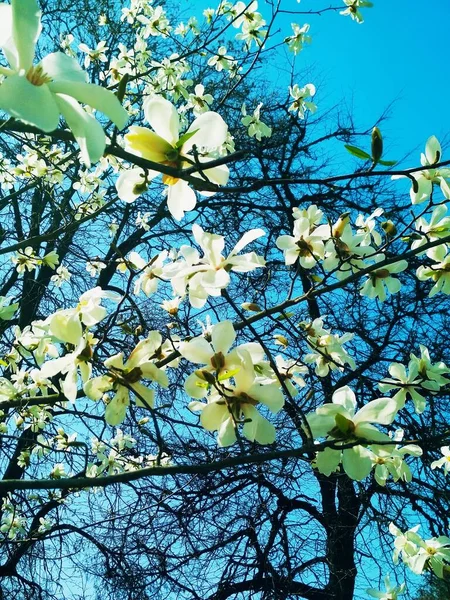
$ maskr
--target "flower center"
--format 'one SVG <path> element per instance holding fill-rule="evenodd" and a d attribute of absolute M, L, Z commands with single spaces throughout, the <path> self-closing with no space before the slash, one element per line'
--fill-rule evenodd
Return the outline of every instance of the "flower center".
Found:
<path fill-rule="evenodd" d="M 53 79 L 47 75 L 43 70 L 41 64 L 36 66 L 31 66 L 26 75 L 27 80 L 32 84 L 36 86 L 41 86 L 44 84 L 50 83 Z"/>

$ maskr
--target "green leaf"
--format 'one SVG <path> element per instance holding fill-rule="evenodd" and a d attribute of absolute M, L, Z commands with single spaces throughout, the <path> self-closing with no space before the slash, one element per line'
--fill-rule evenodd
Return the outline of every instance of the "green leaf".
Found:
<path fill-rule="evenodd" d="M 378 163 L 384 166 L 393 166 L 399 163 L 397 162 L 399 161 L 393 161 L 379 160 Z"/>
<path fill-rule="evenodd" d="M 366 152 L 359 148 L 351 145 L 345 145 L 345 147 L 349 153 L 359 158 L 366 160 L 371 160 L 371 156 Z"/>
<path fill-rule="evenodd" d="M 179 140 L 176 145 L 176 148 L 181 148 L 186 141 L 187 141 L 197 133 L 199 129 L 195 129 L 195 130 L 188 132 L 184 133 L 179 139 Z"/>

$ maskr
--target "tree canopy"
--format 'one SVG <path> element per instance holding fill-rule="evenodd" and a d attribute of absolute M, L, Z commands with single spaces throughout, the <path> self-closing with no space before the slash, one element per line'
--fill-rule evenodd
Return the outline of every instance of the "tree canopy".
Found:
<path fill-rule="evenodd" d="M 438 139 L 431 131 L 421 155 L 396 161 L 384 147 L 385 113 L 366 130 L 341 106 L 321 112 L 319 87 L 300 70 L 297 57 L 307 50 L 313 35 L 309 21 L 328 11 L 361 27 L 373 4 L 364 0 L 344 0 L 337 6 L 308 6 L 288 0 L 220 2 L 213 9 L 159 0 L 133 0 L 127 6 L 112 0 L 13 0 L 0 6 L 0 108 L 3 112 L 0 168 L 1 340 L 0 369 L 0 599 L 44 600 L 74 598 L 220 600 L 231 599 L 382 600 L 446 598 L 450 564 L 449 505 L 446 477 L 450 470 L 449 427 L 450 360 L 448 344 L 450 277 L 450 168 Z M 286 32 L 285 14 L 296 20 Z"/>

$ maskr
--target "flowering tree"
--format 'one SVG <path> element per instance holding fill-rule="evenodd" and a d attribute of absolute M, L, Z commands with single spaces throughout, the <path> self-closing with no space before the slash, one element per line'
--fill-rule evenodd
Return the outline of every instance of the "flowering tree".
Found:
<path fill-rule="evenodd" d="M 424 154 L 408 169 L 384 158 L 381 121 L 369 132 L 357 131 L 349 116 L 324 133 L 315 84 L 291 76 L 282 90 L 257 70 L 286 51 L 294 59 L 311 41 L 310 25 L 301 21 L 282 39 L 277 29 L 284 2 L 222 2 L 197 16 L 179 14 L 176 4 L 136 0 L 123 8 L 114 2 L 77 4 L 14 0 L 0 6 L 2 149 L 0 180 L 2 279 L 0 319 L 3 334 L 0 384 L 1 450 L 0 513 L 2 598 L 93 597 L 96 588 L 112 598 L 305 598 L 310 600 L 413 597 L 417 576 L 426 573 L 444 581 L 450 572 L 449 499 L 444 486 L 450 463 L 448 413 L 449 357 L 447 348 L 450 222 L 450 171 L 434 134 L 424 141 Z M 361 24 L 371 2 L 345 0 L 342 6 L 325 9 Z M 93 576 L 82 595 L 69 589 L 69 581 L 83 583 Z"/>

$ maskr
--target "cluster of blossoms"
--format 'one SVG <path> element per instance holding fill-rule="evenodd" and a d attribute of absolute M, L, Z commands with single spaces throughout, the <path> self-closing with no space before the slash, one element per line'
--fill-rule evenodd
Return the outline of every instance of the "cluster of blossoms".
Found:
<path fill-rule="evenodd" d="M 135 283 L 134 292 L 137 296 L 142 290 L 147 297 L 153 294 L 158 290 L 160 281 L 170 281 L 174 295 L 177 299 L 177 305 L 187 295 L 191 306 L 195 308 L 203 308 L 209 296 L 217 297 L 221 295 L 222 290 L 227 288 L 230 283 L 230 272 L 247 273 L 265 265 L 265 259 L 254 252 L 239 254 L 243 248 L 266 234 L 261 228 L 248 231 L 231 250 L 227 256 L 222 255 L 225 244 L 225 237 L 204 231 L 199 225 L 195 224 L 192 229 L 194 239 L 203 252 L 202 257 L 197 249 L 187 245 L 183 245 L 178 252 L 171 252 L 163 251 L 147 260 L 143 259 L 138 252 L 131 253 L 118 269 L 122 271 L 128 269 L 139 272 L 139 276 Z"/>
<path fill-rule="evenodd" d="M 194 411 L 201 411 L 201 425 L 209 431 L 218 431 L 217 441 L 220 446 L 228 446 L 236 442 L 241 424 L 242 433 L 247 439 L 263 444 L 272 444 L 275 440 L 275 428 L 257 409 L 257 405 L 264 405 L 273 413 L 279 412 L 284 404 L 284 398 L 280 388 L 280 383 L 268 362 L 264 360 L 264 351 L 258 343 L 243 344 L 231 349 L 237 337 L 231 321 L 224 321 L 213 326 L 208 337 L 210 341 L 201 336 L 179 345 L 179 353 L 188 361 L 201 366 L 185 380 L 185 390 L 190 397 L 198 399 L 189 404 L 189 408 Z M 207 404 L 197 400 L 207 397 Z"/>
<path fill-rule="evenodd" d="M 345 343 L 349 341 L 353 338 L 353 334 L 347 333 L 341 336 L 332 333 L 323 327 L 323 318 L 318 318 L 311 322 L 301 322 L 300 326 L 306 334 L 306 341 L 308 346 L 311 351 L 303 357 L 303 361 L 308 364 L 315 363 L 315 373 L 320 377 L 324 377 L 328 375 L 330 371 L 343 371 L 344 365 L 348 364 L 350 368 L 354 369 L 356 365 L 354 361 L 343 347 Z"/>
<path fill-rule="evenodd" d="M 397 527 L 392 522 L 389 527 L 389 531 L 395 538 L 394 544 L 395 548 L 393 555 L 394 564 L 398 564 L 400 558 L 405 565 L 406 565 L 416 574 L 420 575 L 426 569 L 430 569 L 440 578 L 444 578 L 444 571 L 449 569 L 447 565 L 450 561 L 450 538 L 443 536 L 435 537 L 424 540 L 417 532 L 421 526 L 417 525 L 404 533 Z"/>
<path fill-rule="evenodd" d="M 387 264 L 385 254 L 377 253 L 371 243 L 379 244 L 382 240 L 381 235 L 375 228 L 375 218 L 381 214 L 379 208 L 366 218 L 359 214 L 356 220 L 357 232 L 354 234 L 350 221 L 350 213 L 343 213 L 333 225 L 323 223 L 323 212 L 313 204 L 306 209 L 294 209 L 294 226 L 292 235 L 281 235 L 276 241 L 277 247 L 284 252 L 286 265 L 293 265 L 297 260 L 301 267 L 308 270 L 317 267 L 334 274 L 336 278 L 342 281 L 362 270 L 380 263 L 380 267 L 369 272 L 365 281 L 360 290 L 361 294 L 373 299 L 385 300 L 388 292 L 392 294 L 399 292 L 401 285 L 395 275 L 407 269 L 408 263 L 403 260 Z"/>
<path fill-rule="evenodd" d="M 450 370 L 442 361 L 432 364 L 428 349 L 422 345 L 420 346 L 421 354 L 419 357 L 411 353 L 408 369 L 401 363 L 392 363 L 388 370 L 392 378 L 382 380 L 379 384 L 379 389 L 383 392 L 389 392 L 393 390 L 397 390 L 393 398 L 397 404 L 399 409 L 404 407 L 408 397 L 412 399 L 416 412 L 420 414 L 426 409 L 426 399 L 424 395 L 433 395 L 440 391 L 443 387 L 450 383 L 450 379 L 445 376 L 450 374 Z"/>

